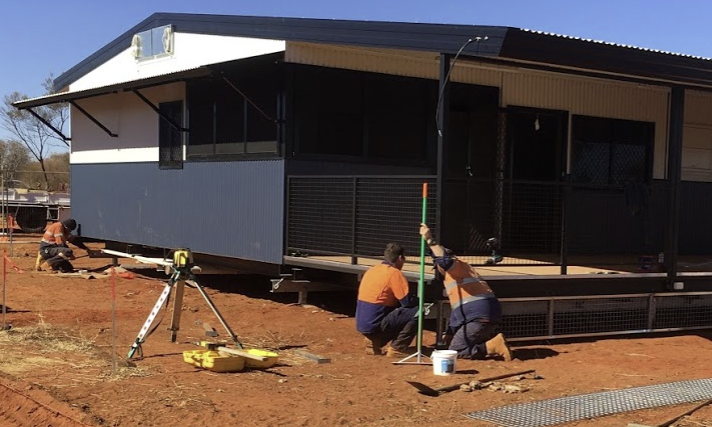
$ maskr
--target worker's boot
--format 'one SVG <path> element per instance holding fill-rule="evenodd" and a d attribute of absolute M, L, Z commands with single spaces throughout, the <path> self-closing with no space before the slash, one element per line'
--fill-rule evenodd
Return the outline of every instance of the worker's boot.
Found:
<path fill-rule="evenodd" d="M 383 353 L 382 348 L 384 344 L 381 338 L 377 336 L 371 337 L 364 337 L 366 353 L 368 355 L 382 355 Z"/>
<path fill-rule="evenodd" d="M 390 358 L 405 358 L 411 355 L 406 351 L 402 351 L 389 346 L 387 352 L 386 351 L 386 356 Z"/>
<path fill-rule="evenodd" d="M 73 266 L 69 261 L 65 260 L 63 260 L 56 266 L 56 270 L 63 273 L 70 273 L 74 272 L 74 270 Z"/>
<path fill-rule="evenodd" d="M 43 259 L 40 252 L 38 252 L 36 259 L 35 266 L 35 270 L 38 271 L 42 271 L 42 267 Z"/>
<path fill-rule="evenodd" d="M 512 359 L 511 351 L 508 346 L 502 333 L 496 334 L 496 336 L 485 343 L 486 348 L 487 352 L 487 356 L 498 356 L 502 357 L 506 361 L 511 361 Z"/>
<path fill-rule="evenodd" d="M 52 269 L 49 264 L 45 261 L 43 262 L 36 267 L 37 271 L 47 271 L 52 270 Z"/>

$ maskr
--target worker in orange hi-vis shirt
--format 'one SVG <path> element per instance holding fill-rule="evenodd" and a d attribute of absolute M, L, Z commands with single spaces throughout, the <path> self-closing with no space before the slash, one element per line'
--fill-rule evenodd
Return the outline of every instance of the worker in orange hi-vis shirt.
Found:
<path fill-rule="evenodd" d="M 408 348 L 416 335 L 417 329 L 418 299 L 409 292 L 409 285 L 401 270 L 405 261 L 405 252 L 402 246 L 396 243 L 389 243 L 384 250 L 384 262 L 370 268 L 364 275 L 359 286 L 356 314 L 356 329 L 365 336 L 367 354 L 379 355 L 383 354 L 383 347 L 390 342 L 390 345 L 386 351 L 388 357 L 404 357 L 408 355 Z"/>
<path fill-rule="evenodd" d="M 428 245 L 433 260 L 437 275 L 443 278 L 443 282 L 451 307 L 451 314 L 445 341 L 450 341 L 448 349 L 458 351 L 458 358 L 471 359 L 483 359 L 489 356 L 500 357 L 509 362 L 513 357 L 502 333 L 496 334 L 498 326 L 502 319 L 502 311 L 499 301 L 485 280 L 467 263 L 459 259 L 435 241 L 428 226 L 422 223 L 419 232 Z"/>
<path fill-rule="evenodd" d="M 45 261 L 39 269 L 48 266 L 54 271 L 69 272 L 73 272 L 73 267 L 69 260 L 75 259 L 72 249 L 67 246 L 69 242 L 82 249 L 89 251 L 89 249 L 76 235 L 70 234 L 77 226 L 76 220 L 70 218 L 60 222 L 56 222 L 47 226 L 40 243 L 40 255 Z"/>

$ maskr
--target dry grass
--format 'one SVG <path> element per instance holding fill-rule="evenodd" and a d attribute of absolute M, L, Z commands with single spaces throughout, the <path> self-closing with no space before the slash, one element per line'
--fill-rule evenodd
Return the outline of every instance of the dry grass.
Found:
<path fill-rule="evenodd" d="M 41 366 L 62 365 L 62 370 L 69 369 L 77 371 L 87 371 L 90 367 L 94 371 L 99 370 L 95 375 L 90 375 L 93 381 L 102 380 L 120 380 L 132 377 L 143 377 L 151 375 L 146 368 L 137 368 L 129 362 L 119 360 L 119 365 L 116 370 L 112 369 L 112 358 L 104 353 L 93 339 L 85 337 L 79 332 L 65 328 L 55 327 L 45 322 L 40 314 L 40 320 L 37 325 L 24 327 L 20 327 L 0 332 L 0 371 L 15 375 Z"/>
<path fill-rule="evenodd" d="M 95 349 L 94 341 L 81 336 L 77 336 L 70 331 L 62 328 L 56 328 L 46 323 L 41 317 L 39 322 L 36 326 L 20 327 L 4 331 L 0 335 L 0 345 L 6 345 L 28 347 L 33 346 L 37 352 L 45 353 L 65 352 L 68 353 L 93 353 Z"/>

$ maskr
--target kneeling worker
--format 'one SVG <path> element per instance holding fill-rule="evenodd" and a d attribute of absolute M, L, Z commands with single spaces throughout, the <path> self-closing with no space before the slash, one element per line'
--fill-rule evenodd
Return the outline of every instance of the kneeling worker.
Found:
<path fill-rule="evenodd" d="M 76 259 L 71 248 L 69 248 L 67 243 L 70 242 L 82 249 L 89 251 L 89 249 L 84 243 L 79 240 L 78 236 L 71 234 L 77 225 L 76 221 L 70 218 L 60 222 L 56 222 L 46 227 L 45 231 L 40 243 L 40 255 L 45 261 L 42 266 L 48 265 L 53 271 L 69 272 L 73 272 L 73 265 L 68 261 Z"/>
<path fill-rule="evenodd" d="M 407 280 L 401 271 L 405 261 L 404 247 L 396 243 L 389 243 L 384 250 L 384 262 L 370 268 L 364 275 L 359 286 L 356 313 L 356 329 L 365 336 L 367 354 L 381 355 L 383 347 L 390 341 L 390 345 L 386 352 L 387 357 L 408 357 L 408 348 L 413 340 L 417 333 L 418 298 L 410 294 Z"/>
<path fill-rule="evenodd" d="M 500 356 L 506 361 L 512 360 L 511 352 L 502 334 L 494 334 L 502 318 L 502 312 L 500 304 L 492 290 L 476 271 L 467 263 L 458 259 L 448 250 L 439 245 L 432 237 L 429 227 L 421 223 L 420 233 L 427 244 L 434 262 L 436 273 L 443 277 L 443 282 L 451 307 L 451 313 L 447 335 L 451 340 L 448 349 L 458 351 L 458 358 L 471 359 L 483 359 L 488 356 Z"/>

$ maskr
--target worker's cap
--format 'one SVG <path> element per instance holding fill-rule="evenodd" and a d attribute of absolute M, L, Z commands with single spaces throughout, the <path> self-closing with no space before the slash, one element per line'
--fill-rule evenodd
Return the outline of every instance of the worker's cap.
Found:
<path fill-rule="evenodd" d="M 72 231 L 76 229 L 77 225 L 76 221 L 73 219 L 70 218 L 63 221 L 62 220 L 62 225 L 69 230 Z"/>

